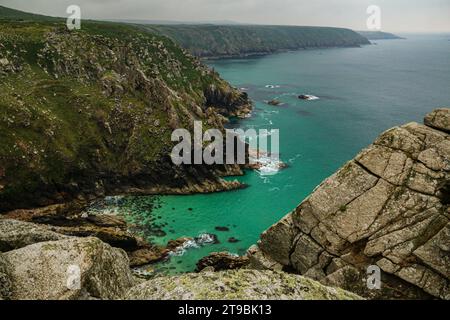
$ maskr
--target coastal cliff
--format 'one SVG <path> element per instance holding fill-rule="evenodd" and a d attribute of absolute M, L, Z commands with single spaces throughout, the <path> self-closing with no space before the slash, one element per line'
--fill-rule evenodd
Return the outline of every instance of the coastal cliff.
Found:
<path fill-rule="evenodd" d="M 153 26 L 143 26 L 146 30 L 169 37 L 196 56 L 206 58 L 241 57 L 256 55 L 262 55 L 285 51 L 314 48 L 341 47 L 356 47 L 370 43 L 365 37 L 351 30 L 342 28 L 322 27 L 276 26 L 255 26 L 251 25 L 235 26 L 203 25 L 163 25 Z"/>
<path fill-rule="evenodd" d="M 224 181 L 219 177 L 224 174 L 242 174 L 239 167 L 174 166 L 170 159 L 172 131 L 177 128 L 193 129 L 193 121 L 200 120 L 212 127 L 221 129 L 229 116 L 243 116 L 250 112 L 252 106 L 246 94 L 232 87 L 212 71 L 167 38 L 154 35 L 131 26 L 107 23 L 85 22 L 81 31 L 69 32 L 62 21 L 50 22 L 30 22 L 5 19 L 0 21 L 0 122 L 0 212 L 21 208 L 41 207 L 73 201 L 88 201 L 105 195 L 130 193 L 141 194 L 166 193 L 181 194 L 227 190 L 240 187 L 237 183 Z"/>
<path fill-rule="evenodd" d="M 450 239 L 449 207 L 450 201 L 450 109 L 439 109 L 426 116 L 424 125 L 410 123 L 387 131 L 335 174 L 322 183 L 300 206 L 278 223 L 262 234 L 258 247 L 252 248 L 250 260 L 252 268 L 284 270 L 307 276 L 328 285 L 337 286 L 370 298 L 431 298 L 450 299 L 449 247 Z M 382 290 L 369 290 L 365 281 L 368 266 L 378 266 L 382 271 Z"/>

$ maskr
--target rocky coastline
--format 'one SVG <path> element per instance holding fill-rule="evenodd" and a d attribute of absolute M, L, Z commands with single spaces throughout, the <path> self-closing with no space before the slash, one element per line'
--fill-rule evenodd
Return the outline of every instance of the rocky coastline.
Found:
<path fill-rule="evenodd" d="M 0 299 L 198 299 L 207 298 L 222 299 L 252 299 L 256 296 L 262 299 L 423 299 L 449 299 L 449 202 L 448 189 L 450 166 L 450 109 L 438 109 L 426 116 L 424 125 L 413 123 L 391 129 L 381 135 L 376 141 L 323 183 L 293 212 L 262 234 L 258 244 L 249 249 L 246 257 L 234 256 L 224 252 L 211 254 L 197 264 L 198 273 L 146 280 L 132 273 L 130 266 L 136 266 L 161 259 L 191 239 L 170 240 L 166 248 L 155 248 L 127 232 L 125 222 L 117 216 L 75 214 L 66 208 L 57 206 L 36 211 L 24 210 L 14 211 L 0 218 Z M 363 280 L 369 266 L 378 266 L 382 271 L 382 289 L 370 291 Z M 81 274 L 81 282 L 74 286 L 67 282 L 67 273 L 74 265 Z M 260 286 L 270 287 L 270 291 L 258 290 Z M 249 297 L 249 290 L 256 290 Z"/>

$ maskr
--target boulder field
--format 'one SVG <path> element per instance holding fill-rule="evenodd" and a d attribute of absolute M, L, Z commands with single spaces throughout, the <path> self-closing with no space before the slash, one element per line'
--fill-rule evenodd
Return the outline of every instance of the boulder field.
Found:
<path fill-rule="evenodd" d="M 128 299 L 132 300 L 187 299 L 253 299 L 257 297 L 261 299 L 361 299 L 357 295 L 338 289 L 324 286 L 315 281 L 300 276 L 279 272 L 251 270 L 229 270 L 218 273 L 208 272 L 181 275 L 176 277 L 159 277 L 146 281 L 135 276 L 129 267 L 130 261 L 124 250 L 112 247 L 95 237 L 80 238 L 60 235 L 40 226 L 12 220 L 0 220 L 2 232 L 0 259 L 0 300 L 111 300 Z"/>

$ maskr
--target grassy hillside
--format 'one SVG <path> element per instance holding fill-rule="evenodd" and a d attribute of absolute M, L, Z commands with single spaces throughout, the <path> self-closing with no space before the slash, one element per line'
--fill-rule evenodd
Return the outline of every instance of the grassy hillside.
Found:
<path fill-rule="evenodd" d="M 349 29 L 322 27 L 269 26 L 256 26 L 238 25 L 234 26 L 200 25 L 175 25 L 171 26 L 163 25 L 157 26 L 145 26 L 145 28 L 159 34 L 168 36 L 195 55 L 202 57 L 241 56 L 257 54 L 266 54 L 286 50 L 294 50 L 306 48 L 331 47 L 351 47 L 369 44 L 369 41 L 364 37 Z"/>
<path fill-rule="evenodd" d="M 132 24 L 158 35 L 167 36 L 196 56 L 201 57 L 218 57 L 241 56 L 264 54 L 268 54 L 281 51 L 325 47 L 352 47 L 369 44 L 368 40 L 363 36 L 349 29 L 324 27 L 271 26 L 233 25 L 192 25 L 188 24 L 172 25 L 149 25 L 145 23 L 140 24 L 136 22 Z M 0 6 L 0 18 L 33 21 L 55 21 L 55 18 L 31 14 L 6 8 Z"/>
<path fill-rule="evenodd" d="M 0 23 L 0 157 L 0 212 L 19 207 L 43 205 L 112 192 L 119 187 L 144 188 L 158 186 L 177 188 L 206 180 L 217 181 L 217 176 L 206 168 L 174 167 L 168 157 L 173 145 L 169 139 L 174 128 L 190 128 L 194 119 L 201 119 L 215 127 L 222 126 L 222 117 L 217 114 L 237 115 L 241 107 L 247 107 L 247 97 L 231 87 L 216 74 L 167 38 L 155 35 L 132 26 L 110 23 L 85 22 L 81 31 L 69 32 L 63 22 L 28 22 L 3 19 Z"/>

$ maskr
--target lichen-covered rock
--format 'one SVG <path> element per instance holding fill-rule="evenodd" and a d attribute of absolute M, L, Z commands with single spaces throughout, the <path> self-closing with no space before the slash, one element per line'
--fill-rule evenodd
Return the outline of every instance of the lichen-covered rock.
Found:
<path fill-rule="evenodd" d="M 425 124 L 428 126 L 441 130 L 448 132 L 450 132 L 450 110 L 445 108 L 441 108 L 443 109 L 437 109 L 425 117 Z"/>
<path fill-rule="evenodd" d="M 204 299 L 217 300 L 337 300 L 349 300 L 362 299 L 356 295 L 343 290 L 324 286 L 315 281 L 303 277 L 280 272 L 249 270 L 231 271 L 221 272 L 205 272 L 198 274 L 186 274 L 178 276 L 156 278 L 132 288 L 124 298 L 131 300 L 200 300 Z"/>
<path fill-rule="evenodd" d="M 5 253 L 3 257 L 10 266 L 9 271 L 9 278 L 12 284 L 12 288 L 10 298 L 15 300 L 26 299 L 36 300 L 87 299 L 118 299 L 136 283 L 129 268 L 129 262 L 125 252 L 120 249 L 113 248 L 96 238 L 71 238 L 66 240 L 43 242 Z"/>
<path fill-rule="evenodd" d="M 425 125 L 412 123 L 389 130 L 381 135 L 375 142 L 323 183 L 293 212 L 263 234 L 257 250 L 250 257 L 252 267 L 271 269 L 270 264 L 279 269 L 279 264 L 328 285 L 338 286 L 372 298 L 425 298 L 430 297 L 450 299 L 450 208 L 450 144 L 449 125 L 450 109 L 439 109 L 426 116 Z M 364 281 L 369 266 L 378 266 L 382 271 L 382 290 L 370 290 Z"/>
<path fill-rule="evenodd" d="M 8 299 L 11 297 L 11 289 L 12 287 L 9 275 L 9 271 L 10 267 L 8 261 L 2 256 L 4 255 L 0 253 L 0 300 L 3 299 L 3 300 Z"/>
<path fill-rule="evenodd" d="M 31 223 L 7 219 L 0 219 L 0 252 L 4 252 L 14 250 L 33 244 L 41 242 L 62 240 L 67 238 L 66 236 L 53 232 L 42 226 Z"/>

